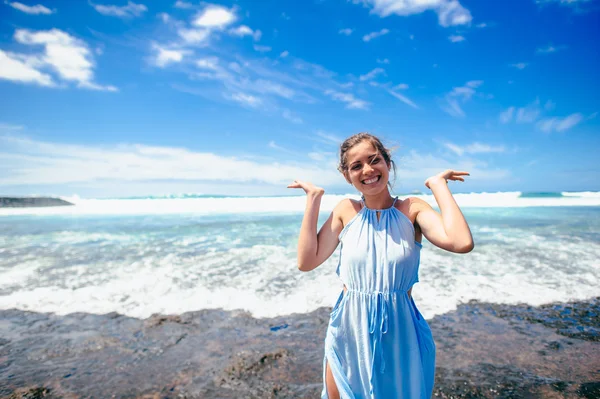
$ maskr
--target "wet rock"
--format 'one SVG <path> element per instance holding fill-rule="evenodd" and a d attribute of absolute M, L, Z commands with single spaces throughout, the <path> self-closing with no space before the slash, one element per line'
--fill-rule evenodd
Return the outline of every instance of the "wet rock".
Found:
<path fill-rule="evenodd" d="M 0 398 L 68 398 L 91 397 L 166 398 L 319 398 L 322 387 L 323 342 L 330 309 L 322 308 L 307 314 L 297 314 L 267 319 L 258 319 L 243 311 L 204 310 L 177 315 L 153 315 L 145 321 L 117 314 L 97 315 L 78 313 L 63 316 L 14 310 L 0 310 Z M 593 333 L 600 327 L 597 320 L 599 298 L 590 301 L 534 307 L 523 305 L 512 306 L 473 302 L 461 305 L 454 311 L 429 320 L 437 347 L 437 365 L 434 398 L 599 398 L 600 344 Z"/>
<path fill-rule="evenodd" d="M 67 201 L 58 198 L 44 197 L 0 197 L 0 208 L 4 207 L 8 207 L 12 208 L 16 207 L 20 208 L 25 207 L 38 207 L 61 206 L 70 206 L 75 205 Z"/>

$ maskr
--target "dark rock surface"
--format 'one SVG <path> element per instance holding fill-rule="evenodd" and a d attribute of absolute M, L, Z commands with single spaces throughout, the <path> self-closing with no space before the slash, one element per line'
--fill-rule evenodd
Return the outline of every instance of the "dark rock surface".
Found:
<path fill-rule="evenodd" d="M 313 312 L 269 319 L 256 319 L 241 311 L 206 310 L 170 316 L 158 315 L 142 320 L 116 314 L 98 315 L 79 313 L 62 316 L 13 310 L 0 311 L 0 398 L 319 398 L 321 389 L 323 342 L 330 309 L 321 308 Z M 429 320 L 437 346 L 437 366 L 434 398 L 600 398 L 600 343 L 598 338 L 600 297 L 586 302 L 533 307 L 524 305 L 514 306 L 472 302 L 458 306 L 457 310 Z"/>
<path fill-rule="evenodd" d="M 39 207 L 62 206 L 70 206 L 75 205 L 67 201 L 58 198 L 44 197 L 0 197 L 0 208 L 5 207 L 20 207 Z"/>

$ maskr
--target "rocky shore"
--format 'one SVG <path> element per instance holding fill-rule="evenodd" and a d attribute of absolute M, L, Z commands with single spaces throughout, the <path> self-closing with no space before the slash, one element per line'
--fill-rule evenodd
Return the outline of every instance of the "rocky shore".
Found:
<path fill-rule="evenodd" d="M 12 208 L 17 207 L 21 208 L 24 207 L 38 207 L 61 206 L 70 206 L 75 205 L 67 201 L 58 198 L 46 197 L 0 197 L 0 208 L 6 207 L 10 207 Z"/>
<path fill-rule="evenodd" d="M 299 314 L 269 319 L 256 319 L 244 312 L 208 310 L 168 316 L 158 315 L 142 320 L 116 314 L 96 315 L 80 313 L 63 316 L 14 310 L 0 311 L 0 398 L 319 398 L 321 389 L 323 341 L 330 309 L 322 308 L 308 314 Z M 461 305 L 456 311 L 429 320 L 437 344 L 436 398 L 600 398 L 600 297 L 590 301 L 534 307 L 523 305 L 513 306 L 474 302 Z"/>

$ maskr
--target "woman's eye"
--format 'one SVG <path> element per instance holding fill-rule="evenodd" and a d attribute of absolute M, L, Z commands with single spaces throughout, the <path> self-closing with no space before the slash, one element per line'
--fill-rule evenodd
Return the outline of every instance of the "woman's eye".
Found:
<path fill-rule="evenodd" d="M 380 159 L 381 158 L 377 157 L 373 159 L 371 163 L 372 164 L 379 163 Z"/>
<path fill-rule="evenodd" d="M 360 165 L 358 164 L 356 164 L 351 167 L 352 170 L 356 170 L 360 169 Z"/>

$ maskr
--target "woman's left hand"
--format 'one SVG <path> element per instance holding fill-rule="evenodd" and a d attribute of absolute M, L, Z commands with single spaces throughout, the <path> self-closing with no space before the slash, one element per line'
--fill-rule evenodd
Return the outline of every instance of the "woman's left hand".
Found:
<path fill-rule="evenodd" d="M 425 182 L 425 186 L 430 189 L 434 185 L 440 182 L 446 182 L 449 180 L 456 181 L 460 181 L 464 182 L 464 178 L 461 176 L 469 176 L 470 174 L 465 171 L 457 171 L 449 169 L 436 175 L 428 178 Z"/>

